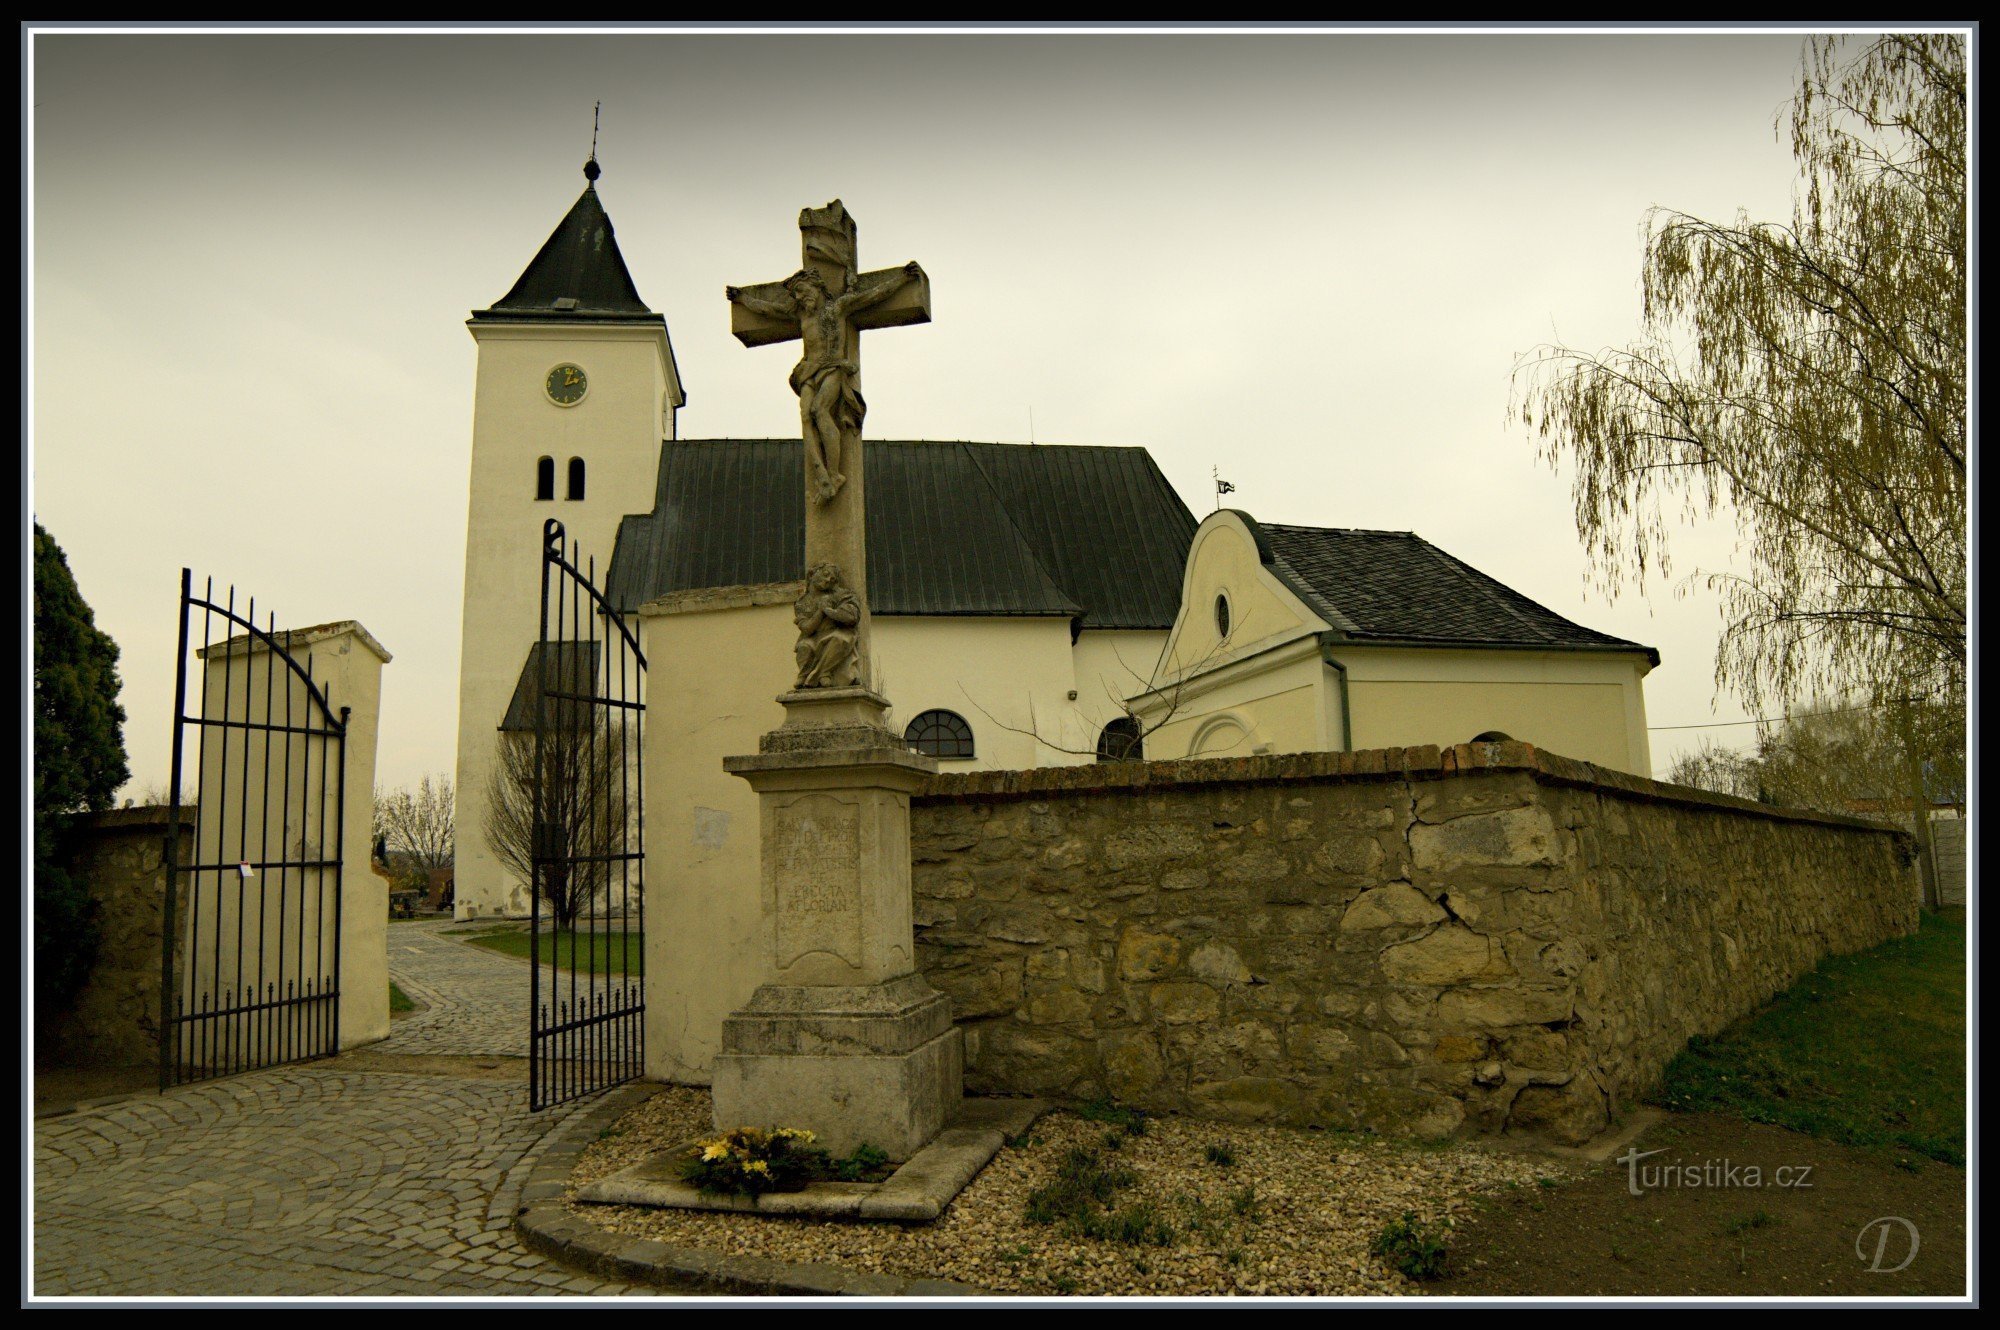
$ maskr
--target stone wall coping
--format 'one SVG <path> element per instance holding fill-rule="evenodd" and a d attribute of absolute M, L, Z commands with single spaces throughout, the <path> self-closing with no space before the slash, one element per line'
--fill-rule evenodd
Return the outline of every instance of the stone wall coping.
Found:
<path fill-rule="evenodd" d="M 643 617 L 655 617 L 767 605 L 790 604 L 796 601 L 803 590 L 803 580 L 776 583 L 700 588 L 668 592 L 639 606 L 636 613 Z"/>
<path fill-rule="evenodd" d="M 120 808 L 72 815 L 66 820 L 66 829 L 72 831 L 112 831 L 165 830 L 169 824 L 173 810 L 168 805 L 150 805 L 141 807 Z M 194 808 L 183 804 L 178 810 L 178 821 L 185 826 L 194 823 Z"/>
<path fill-rule="evenodd" d="M 1574 787 L 1641 802 L 1687 806 L 1787 822 L 1819 824 L 1911 839 L 1902 829 L 1854 816 L 1777 806 L 1649 779 L 1544 751 L 1521 741 L 1334 752 L 1322 751 L 1219 758 L 1108 762 L 1014 770 L 942 773 L 931 778 L 912 797 L 916 804 L 979 803 L 1208 786 L 1300 783 L 1360 783 L 1441 779 L 1474 774 L 1522 773 L 1542 784 Z"/>
<path fill-rule="evenodd" d="M 341 620 L 294 629 L 278 630 L 272 636 L 288 653 L 298 655 L 320 642 L 351 634 L 385 664 L 393 660 L 391 653 L 356 620 Z M 263 638 L 245 632 L 196 650 L 196 656 L 204 661 L 269 651 L 269 647 Z"/>

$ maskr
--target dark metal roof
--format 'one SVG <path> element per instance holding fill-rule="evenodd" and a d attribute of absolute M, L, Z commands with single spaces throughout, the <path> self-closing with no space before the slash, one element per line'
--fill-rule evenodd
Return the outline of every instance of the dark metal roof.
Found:
<path fill-rule="evenodd" d="M 1101 628 L 1170 628 L 1178 609 L 1186 557 L 1197 522 L 1144 448 L 966 444 L 965 448 L 988 479 L 1052 578 L 1087 609 L 1087 624 Z"/>
<path fill-rule="evenodd" d="M 663 321 L 639 296 L 615 239 L 613 228 L 592 183 L 584 191 L 508 293 L 487 310 L 474 311 L 474 318 L 500 320 L 562 320 Z"/>
<path fill-rule="evenodd" d="M 553 728 L 561 728 L 565 722 L 581 727 L 591 718 L 591 703 L 580 699 L 596 692 L 602 643 L 585 641 L 536 642 L 529 649 L 517 685 L 499 729 L 504 732 L 532 732 L 536 727 L 536 704 L 543 691 L 542 664 L 545 654 L 551 659 L 547 690 L 560 698 L 550 703 L 549 715 Z"/>
<path fill-rule="evenodd" d="M 1309 527 L 1262 523 L 1238 511 L 1257 539 L 1262 560 L 1314 610 L 1348 638 L 1432 644 L 1576 650 L 1642 651 L 1657 665 L 1657 650 L 1578 625 L 1458 560 L 1413 533 Z"/>
<path fill-rule="evenodd" d="M 1143 449 L 867 440 L 868 596 L 873 613 L 888 615 L 1062 616 L 1094 627 L 1167 628 L 1178 610 L 1180 572 L 1196 523 Z M 673 591 L 789 581 L 804 575 L 802 447 L 797 440 L 689 440 L 663 444 L 654 511 L 623 520 L 606 582 L 611 602 L 626 609 Z"/>

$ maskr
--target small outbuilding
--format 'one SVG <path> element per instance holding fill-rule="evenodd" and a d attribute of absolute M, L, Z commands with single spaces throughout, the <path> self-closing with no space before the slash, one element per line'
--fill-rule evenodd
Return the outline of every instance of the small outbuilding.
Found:
<path fill-rule="evenodd" d="M 1128 701 L 1149 759 L 1458 743 L 1506 737 L 1614 769 L 1651 776 L 1642 679 L 1660 662 L 1657 650 L 1578 625 L 1467 565 L 1413 533 L 1269 524 L 1239 510 L 1222 509 L 1198 526 L 1186 562 L 1180 608 L 1153 681 Z"/>

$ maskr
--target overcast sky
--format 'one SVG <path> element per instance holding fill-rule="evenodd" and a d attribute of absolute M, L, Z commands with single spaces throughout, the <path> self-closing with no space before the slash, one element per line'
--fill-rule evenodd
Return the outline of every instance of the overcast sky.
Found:
<path fill-rule="evenodd" d="M 1712 687 L 1717 603 L 1660 581 L 1611 601 L 1591 590 L 1564 473 L 1551 472 L 1508 410 L 1514 357 L 1550 339 L 1593 350 L 1635 337 L 1643 217 L 1656 204 L 1715 218 L 1789 215 L 1794 170 L 1772 124 L 1796 86 L 1801 35 L 753 35 L 663 33 L 608 36 L 37 36 L 32 45 L 33 511 L 65 549 L 100 625 L 120 643 L 134 788 L 166 782 L 178 569 L 235 581 L 288 626 L 358 618 L 388 647 L 378 781 L 393 786 L 453 765 L 474 349 L 463 320 L 504 293 L 580 191 L 594 101 L 603 101 L 600 192 L 641 295 L 667 318 L 688 394 L 683 437 L 795 434 L 788 355 L 747 351 L 729 336 L 723 285 L 774 279 L 797 267 L 797 211 L 840 196 L 858 219 L 864 267 L 921 260 L 934 283 L 934 324 L 872 335 L 867 350 L 870 436 L 1017 441 L 1037 442 L 1145 445 L 1198 516 L 1214 507 L 1211 467 L 1237 486 L 1230 503 L 1273 522 L 1410 530 L 1582 624 L 1659 647 L 1646 698 L 1654 727 L 1742 718 Z M 1708 525 L 1677 540 L 1675 576 L 1728 562 L 1734 533 Z M 1658 772 L 1700 731 L 1654 733 Z M 1749 727 L 1707 733 L 1747 743 Z"/>

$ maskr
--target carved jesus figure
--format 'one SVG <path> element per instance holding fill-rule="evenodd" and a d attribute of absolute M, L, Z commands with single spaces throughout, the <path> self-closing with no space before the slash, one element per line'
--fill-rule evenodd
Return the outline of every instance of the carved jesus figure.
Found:
<path fill-rule="evenodd" d="M 845 356 L 847 320 L 857 311 L 883 302 L 923 274 L 914 260 L 886 281 L 865 289 L 853 287 L 838 297 L 831 296 L 823 278 L 811 268 L 803 269 L 782 283 L 790 298 L 785 302 L 764 300 L 733 286 L 725 287 L 727 298 L 764 317 L 798 322 L 804 354 L 788 378 L 800 402 L 802 433 L 807 456 L 809 491 L 820 504 L 831 500 L 846 482 L 841 467 L 844 438 L 859 435 L 866 407 L 858 385 L 858 364 Z"/>
<path fill-rule="evenodd" d="M 837 566 L 822 562 L 809 569 L 803 590 L 795 605 L 794 620 L 800 634 L 794 651 L 798 668 L 797 689 L 859 684 L 859 665 L 855 650 L 857 626 L 862 615 L 859 600 L 845 583 Z"/>

